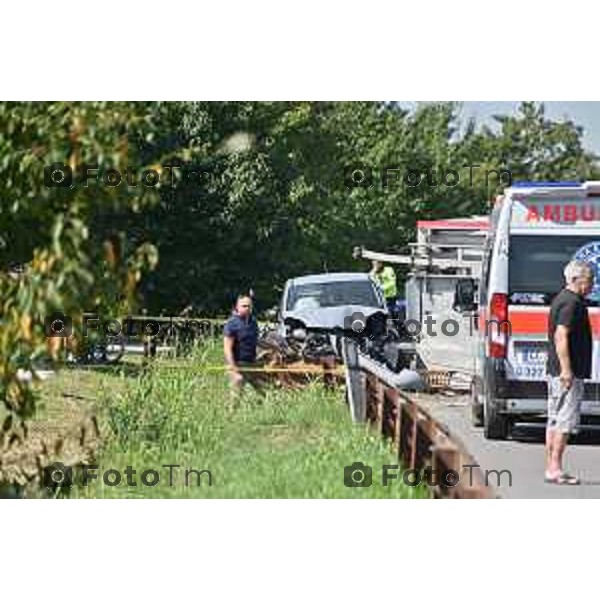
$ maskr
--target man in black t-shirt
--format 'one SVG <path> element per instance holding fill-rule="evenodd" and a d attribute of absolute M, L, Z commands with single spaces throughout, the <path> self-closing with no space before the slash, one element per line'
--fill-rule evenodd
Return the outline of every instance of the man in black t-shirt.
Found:
<path fill-rule="evenodd" d="M 548 418 L 546 434 L 546 455 L 545 478 L 547 483 L 570 484 L 579 484 L 578 478 L 565 473 L 562 468 L 562 460 L 568 437 L 576 428 L 579 422 L 580 404 L 583 397 L 584 380 L 591 378 L 592 348 L 592 335 L 588 312 L 584 297 L 592 290 L 594 278 L 592 269 L 586 262 L 572 261 L 564 269 L 566 285 L 553 299 L 550 310 L 548 326 L 548 338 L 549 346 L 547 366 L 548 384 Z"/>

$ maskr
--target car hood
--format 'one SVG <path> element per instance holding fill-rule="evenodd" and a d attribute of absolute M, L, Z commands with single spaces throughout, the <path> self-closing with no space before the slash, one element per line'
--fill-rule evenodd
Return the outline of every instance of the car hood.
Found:
<path fill-rule="evenodd" d="M 307 328 L 329 329 L 340 328 L 344 328 L 344 321 L 346 317 L 350 317 L 355 313 L 361 313 L 367 318 L 376 313 L 381 313 L 385 314 L 386 310 L 382 308 L 357 305 L 347 305 L 345 306 L 297 310 L 291 311 L 287 311 L 283 313 L 283 320 L 291 318 L 302 321 Z"/>

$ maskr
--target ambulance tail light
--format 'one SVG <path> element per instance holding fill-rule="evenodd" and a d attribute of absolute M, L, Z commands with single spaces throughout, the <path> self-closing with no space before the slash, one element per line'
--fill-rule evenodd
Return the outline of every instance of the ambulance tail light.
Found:
<path fill-rule="evenodd" d="M 490 317 L 486 324 L 489 347 L 489 356 L 493 358 L 506 358 L 509 331 L 508 316 L 508 298 L 507 294 L 499 293 L 493 293 L 490 305 Z"/>

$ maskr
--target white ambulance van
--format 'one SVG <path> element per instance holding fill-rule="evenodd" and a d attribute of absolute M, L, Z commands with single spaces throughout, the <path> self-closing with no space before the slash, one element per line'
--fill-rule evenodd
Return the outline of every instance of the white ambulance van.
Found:
<path fill-rule="evenodd" d="M 478 300 L 473 297 L 473 285 L 458 286 L 456 292 L 458 305 L 478 307 L 475 338 L 477 346 L 472 392 L 473 422 L 484 426 L 485 438 L 503 439 L 509 436 L 513 424 L 518 421 L 543 421 L 546 415 L 547 389 L 546 379 L 547 331 L 550 302 L 564 285 L 563 268 L 571 259 L 578 259 L 590 263 L 596 275 L 595 286 L 587 298 L 593 334 L 593 370 L 591 379 L 585 382 L 585 395 L 582 405 L 581 429 L 600 421 L 600 182 L 524 182 L 512 185 L 497 200 L 492 212 L 484 249 Z"/>

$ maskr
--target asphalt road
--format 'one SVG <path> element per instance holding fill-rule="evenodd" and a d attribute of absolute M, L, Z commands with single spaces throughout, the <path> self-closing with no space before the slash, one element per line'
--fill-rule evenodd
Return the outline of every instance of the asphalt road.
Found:
<path fill-rule="evenodd" d="M 503 498 L 600 498 L 600 432 L 583 432 L 570 442 L 565 454 L 565 470 L 580 477 L 582 483 L 577 486 L 553 485 L 544 482 L 544 427 L 539 427 L 518 425 L 513 431 L 512 438 L 505 441 L 493 441 L 483 438 L 483 428 L 476 428 L 471 425 L 468 397 L 464 395 L 449 396 L 419 394 L 419 400 L 432 416 L 449 427 L 450 431 L 460 439 L 484 471 L 509 469 L 512 476 L 512 483 L 507 473 L 502 474 L 498 486 L 496 474 L 490 473 L 488 482 L 496 487 L 496 494 Z"/>

